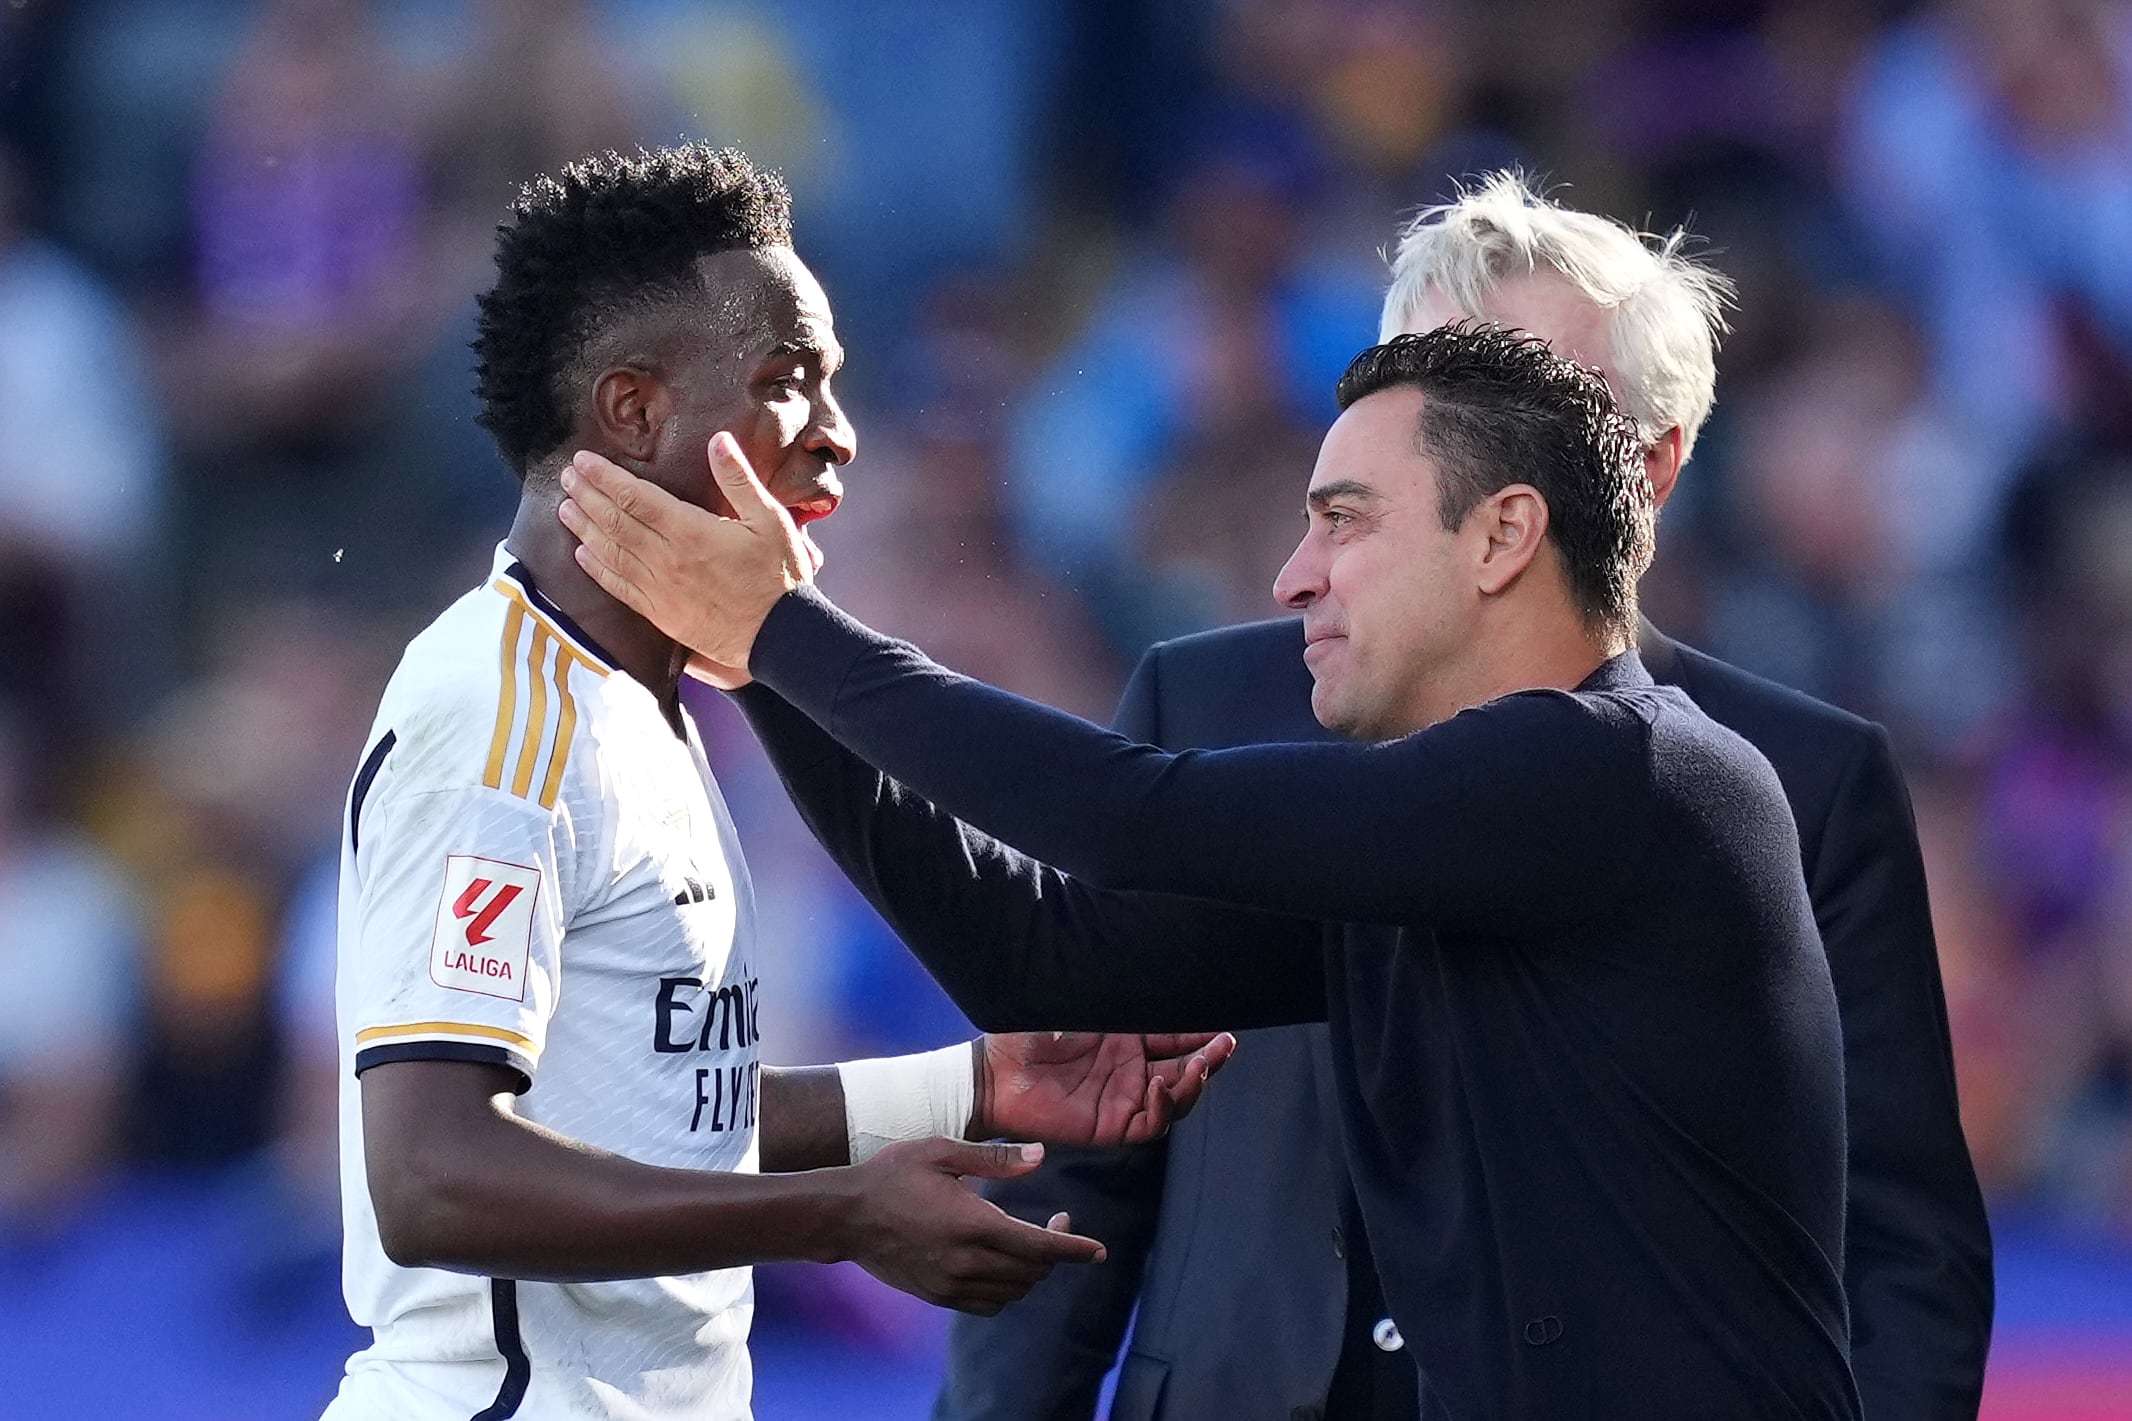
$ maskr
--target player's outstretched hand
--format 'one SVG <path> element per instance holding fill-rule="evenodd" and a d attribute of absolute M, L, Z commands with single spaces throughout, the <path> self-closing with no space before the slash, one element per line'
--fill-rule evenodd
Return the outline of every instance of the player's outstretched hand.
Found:
<path fill-rule="evenodd" d="M 1211 1079 L 1236 1049 L 1236 1037 L 1226 1033 L 1144 1035 L 1042 1032 L 989 1035 L 981 1039 L 971 1135 L 981 1138 L 996 1136 L 1078 1146 L 1136 1145 L 1156 1139 L 1195 1105 Z"/>
<path fill-rule="evenodd" d="M 710 470 L 731 517 L 693 506 L 590 451 L 579 451 L 562 473 L 565 497 L 557 516 L 579 540 L 576 559 L 602 588 L 697 654 L 696 672 L 722 685 L 743 683 L 753 639 L 771 608 L 790 589 L 812 581 L 822 557 L 758 480 L 732 435 L 722 431 L 709 442 Z"/>
<path fill-rule="evenodd" d="M 1027 1174 L 1042 1160 L 1041 1146 L 932 1139 L 891 1144 L 851 1171 L 857 1192 L 844 1220 L 849 1233 L 844 1253 L 883 1281 L 935 1305 L 990 1317 L 1025 1295 L 1059 1263 L 1101 1262 L 1106 1252 L 1099 1242 L 1067 1232 L 1068 1218 L 1057 1214 L 1046 1228 L 1015 1220 L 962 1184 L 964 1177 L 1003 1179 Z"/>

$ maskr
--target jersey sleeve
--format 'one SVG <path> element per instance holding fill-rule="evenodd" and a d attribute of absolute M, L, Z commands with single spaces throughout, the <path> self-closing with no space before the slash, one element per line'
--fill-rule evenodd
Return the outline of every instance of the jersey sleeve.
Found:
<path fill-rule="evenodd" d="M 566 814 L 484 786 L 397 790 L 388 772 L 351 815 L 351 860 L 344 881 L 339 995 L 342 1030 L 353 1035 L 355 1072 L 402 1060 L 458 1060 L 506 1065 L 520 1075 L 519 1091 L 531 1085 L 558 993 L 572 854 Z"/>

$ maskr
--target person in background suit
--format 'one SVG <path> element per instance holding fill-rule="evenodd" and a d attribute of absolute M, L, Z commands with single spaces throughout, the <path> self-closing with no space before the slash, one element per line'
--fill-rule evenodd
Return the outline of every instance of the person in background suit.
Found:
<path fill-rule="evenodd" d="M 1386 1326 L 1327 1106 L 1327 1029 L 1315 1024 L 1248 1032 L 1220 1090 L 1160 1144 L 1134 1151 L 1055 1153 L 1043 1171 L 987 1190 L 1010 1213 L 1041 1219 L 1062 1210 L 1111 1249 L 1108 1267 L 1057 1273 L 998 1318 L 956 1318 L 934 1421 L 1088 1418 L 1130 1323 L 1112 1416 L 1117 1421 L 1213 1421 L 1238 1415 L 1414 1417 L 1418 1408 L 1397 1331 Z M 1707 714 L 1749 740 L 1775 767 L 1798 825 L 1805 878 L 1836 990 L 1844 1038 L 1849 1162 L 1845 1288 L 1851 1312 L 1852 1361 L 1867 1421 L 1945 1421 L 1977 1414 L 1994 1303 L 1989 1230 L 1959 1121 L 1939 965 L 1909 798 L 1881 728 L 1674 642 L 1645 621 L 1638 649 L 1654 678 L 1684 689 Z M 1670 496 L 1714 400 L 1715 343 L 1731 288 L 1721 275 L 1683 255 L 1681 233 L 1648 243 L 1622 224 L 1550 203 L 1505 172 L 1418 216 L 1402 234 L 1381 324 L 1382 338 L 1467 317 L 1523 328 L 1606 375 L 1646 438 L 1646 468 L 1660 505 Z M 1116 721 L 1126 735 L 1176 749 L 1317 737 L 1300 623 L 1288 619 L 1209 632 L 1154 647 L 1134 674 Z"/>

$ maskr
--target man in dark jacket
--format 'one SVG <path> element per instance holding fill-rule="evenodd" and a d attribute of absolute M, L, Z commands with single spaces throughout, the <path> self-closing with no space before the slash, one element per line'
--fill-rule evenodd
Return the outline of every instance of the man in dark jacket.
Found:
<path fill-rule="evenodd" d="M 1119 1421 L 1216 1421 L 1239 1414 L 1412 1417 L 1415 1410 L 1397 1333 L 1384 1327 L 1373 1278 L 1353 1265 L 1366 1248 L 1340 1168 L 1322 1025 L 1254 1031 L 1212 1097 L 1164 1143 L 1136 1151 L 1055 1154 L 1042 1172 L 990 1191 L 1011 1212 L 1040 1219 L 1062 1209 L 1111 1248 L 1109 1267 L 1058 1274 L 996 1319 L 956 1319 L 935 1421 L 1085 1420 L 1131 1323 L 1112 1416 Z M 1671 641 L 1646 621 L 1639 642 L 1646 668 L 1755 745 L 1776 768 L 1796 820 L 1806 881 L 1837 993 L 1844 1037 L 1849 1147 L 1846 1283 L 1855 1370 L 1867 1421 L 1948 1421 L 1977 1414 L 1992 1313 L 1991 1241 L 1960 1124 L 1940 973 L 1909 799 L 1881 729 Z M 1417 217 L 1402 236 L 1383 315 L 1383 334 L 1425 329 L 1462 315 L 1523 327 L 1605 374 L 1647 438 L 1646 469 L 1663 504 L 1711 407 L 1724 279 L 1682 255 L 1678 236 L 1650 245 L 1621 224 L 1550 204 L 1504 173 Z M 1209 632 L 1153 648 L 1130 682 L 1115 723 L 1125 735 L 1175 749 L 1318 738 L 1299 625 L 1285 620 Z M 1242 1286 L 1241 1278 L 1271 1267 L 1285 1280 L 1279 1289 Z"/>
<path fill-rule="evenodd" d="M 1499 327 L 1400 336 L 1355 358 L 1308 490 L 1309 527 L 1275 587 L 1302 614 L 1315 718 L 1355 742 L 1164 753 L 959 677 L 848 619 L 814 591 L 804 542 L 724 434 L 712 441 L 712 466 L 738 521 L 690 507 L 591 455 L 580 456 L 560 512 L 601 584 L 729 676 L 760 678 L 745 704 L 811 828 L 977 1020 L 1329 1020 L 1345 1155 L 1393 1319 L 1408 1333 L 1434 1414 L 1458 1418 L 1856 1418 L 1841 1270 L 1845 1182 L 1841 1046 L 1834 994 L 1798 866 L 1796 830 L 1768 761 L 1644 670 L 1635 649 L 1635 581 L 1649 561 L 1652 507 L 1639 436 L 1596 376 Z"/>

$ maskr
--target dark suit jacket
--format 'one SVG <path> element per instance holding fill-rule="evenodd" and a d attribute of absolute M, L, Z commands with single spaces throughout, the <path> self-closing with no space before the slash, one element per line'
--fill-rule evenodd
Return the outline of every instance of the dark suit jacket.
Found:
<path fill-rule="evenodd" d="M 949 1364 L 935 1419 L 1089 1417 L 1137 1302 L 1140 1309 L 1110 1415 L 1123 1421 L 1309 1415 L 1322 1408 L 1341 1348 L 1347 1301 L 1346 1253 L 1354 1224 L 1347 1210 L 1326 1026 L 1249 1030 L 1215 1091 L 1160 1145 L 1125 1151 L 1055 1152 L 1043 1172 L 986 1192 L 1011 1213 L 1027 1218 L 1052 1199 L 1071 1199 L 1076 1230 L 1104 1240 L 1111 1258 L 1103 1268 L 1057 1271 L 1022 1302 L 989 1320 L 959 1314 L 951 1326 Z M 1310 713 L 1311 685 L 1292 622 L 1158 645 L 1143 659 L 1124 695 L 1114 725 L 1129 737 L 1175 749 L 1331 738 Z M 1283 1139 L 1290 1147 L 1269 1152 L 1267 1138 Z"/>
<path fill-rule="evenodd" d="M 1346 1288 L 1334 1119 L 1320 1092 L 1328 1076 L 1325 1029 L 1299 1026 L 1254 1032 L 1220 1083 L 1163 1149 L 1073 1157 L 997 1193 L 1003 1206 L 1029 1217 L 1064 1208 L 1112 1250 L 1107 1268 L 1059 1271 L 1024 1302 L 992 1319 L 957 1318 L 936 1421 L 1087 1416 L 1138 1299 L 1139 1311 L 1113 1414 L 1126 1420 L 1281 1415 L 1322 1403 L 1341 1345 Z M 1679 685 L 1713 718 L 1751 741 L 1776 768 L 1798 825 L 1807 884 L 1838 996 L 1845 1041 L 1850 1172 L 1845 1283 L 1852 1314 L 1853 1364 L 1868 1421 L 1975 1416 L 1992 1313 L 1991 1250 L 1983 1209 L 1959 1125 L 1939 970 L 1909 802 L 1883 733 L 1872 724 L 1670 641 L 1646 625 L 1641 652 L 1654 678 Z M 1283 620 L 1203 634 L 1155 647 L 1141 663 L 1119 713 L 1121 731 L 1172 748 L 1324 736 L 1311 715 L 1297 623 Z"/>

